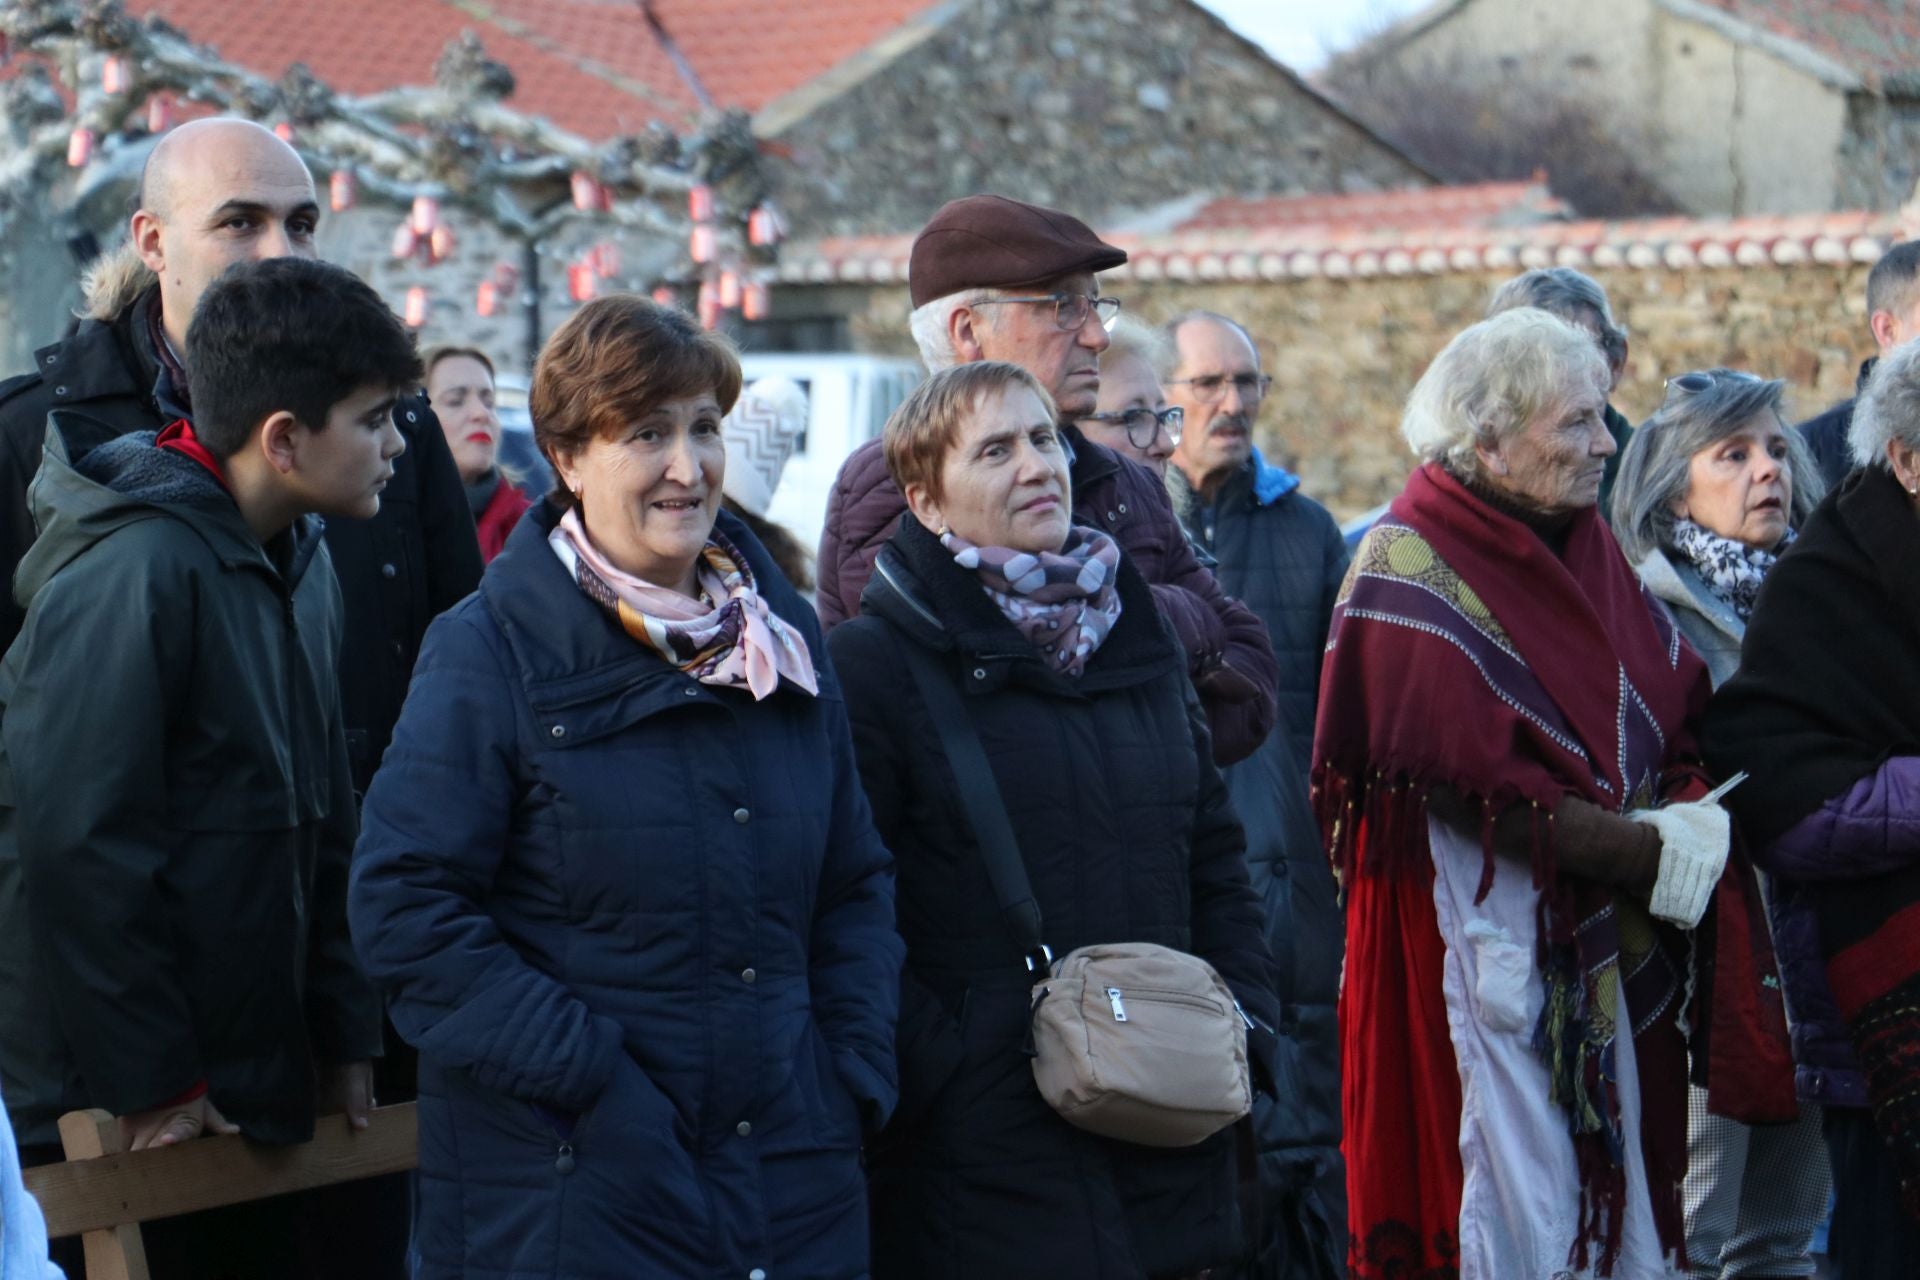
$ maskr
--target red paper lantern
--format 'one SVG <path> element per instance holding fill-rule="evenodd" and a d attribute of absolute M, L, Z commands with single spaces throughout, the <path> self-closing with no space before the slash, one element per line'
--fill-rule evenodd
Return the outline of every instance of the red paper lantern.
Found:
<path fill-rule="evenodd" d="M 691 219 L 697 222 L 704 222 L 712 219 L 714 211 L 714 198 L 712 188 L 705 184 L 697 184 L 689 189 L 689 212 Z"/>
<path fill-rule="evenodd" d="M 335 212 L 342 212 L 353 208 L 357 203 L 357 177 L 351 168 L 342 168 L 334 171 L 329 180 L 330 207 Z"/>
<path fill-rule="evenodd" d="M 664 307 L 671 307 L 677 305 L 677 295 L 671 287 L 662 285 L 654 288 L 651 292 L 651 298 L 658 305 Z"/>
<path fill-rule="evenodd" d="M 78 127 L 70 134 L 67 155 L 67 162 L 70 167 L 78 168 L 87 165 L 92 153 L 95 139 L 93 131 L 84 127 Z"/>
<path fill-rule="evenodd" d="M 511 292 L 517 285 L 519 274 L 518 268 L 509 262 L 499 261 L 492 270 L 492 279 L 498 292 L 503 294 Z"/>
<path fill-rule="evenodd" d="M 413 255 L 419 243 L 419 239 L 410 222 L 403 222 L 397 227 L 392 240 L 392 257 L 396 259 L 405 259 Z"/>
<path fill-rule="evenodd" d="M 482 280 L 477 287 L 475 307 L 477 314 L 483 317 L 489 317 L 494 314 L 497 304 L 497 293 L 495 283 L 491 280 Z"/>
<path fill-rule="evenodd" d="M 766 318 L 770 309 L 770 294 L 766 284 L 759 281 L 752 281 L 745 286 L 742 299 L 742 314 L 745 319 L 751 321 L 759 321 Z"/>
<path fill-rule="evenodd" d="M 721 306 L 726 309 L 733 309 L 740 305 L 742 293 L 741 280 L 734 271 L 723 271 L 718 278 L 717 295 Z"/>
<path fill-rule="evenodd" d="M 618 275 L 620 268 L 620 253 L 617 245 L 611 242 L 600 242 L 590 252 L 590 260 L 597 275 L 603 279 L 610 279 Z"/>
<path fill-rule="evenodd" d="M 422 195 L 415 197 L 411 207 L 410 224 L 417 236 L 429 236 L 438 223 L 438 201 L 430 196 Z"/>
<path fill-rule="evenodd" d="M 583 262 L 569 264 L 567 269 L 568 289 L 570 298 L 575 302 L 584 303 L 592 300 L 597 294 L 597 282 L 594 274 L 589 265 Z"/>
<path fill-rule="evenodd" d="M 104 92 L 110 95 L 117 95 L 125 92 L 131 83 L 131 67 L 125 56 L 113 55 L 105 59 L 102 66 L 102 85 Z"/>
<path fill-rule="evenodd" d="M 717 251 L 717 233 L 711 225 L 699 224 L 692 229 L 689 248 L 690 256 L 695 263 L 704 264 L 713 260 Z"/>
<path fill-rule="evenodd" d="M 455 238 L 449 225 L 443 222 L 435 226 L 428 237 L 430 264 L 436 264 L 451 256 L 455 246 Z"/>
<path fill-rule="evenodd" d="M 703 328 L 713 329 L 718 326 L 722 309 L 717 290 L 712 281 L 701 283 L 697 303 L 697 314 Z"/>
<path fill-rule="evenodd" d="M 575 208 L 582 211 L 591 211 L 602 207 L 604 196 L 601 185 L 593 175 L 584 170 L 578 170 L 571 175 L 571 195 Z"/>
<path fill-rule="evenodd" d="M 291 123 L 283 121 L 273 126 L 273 133 L 283 141 L 291 145 L 295 137 L 295 132 Z"/>
<path fill-rule="evenodd" d="M 406 290 L 403 319 L 409 327 L 418 328 L 423 326 L 427 318 L 429 301 L 427 290 L 422 286 L 415 285 Z"/>
<path fill-rule="evenodd" d="M 748 220 L 748 241 L 755 246 L 769 246 L 777 244 L 782 237 L 783 229 L 777 214 L 770 205 L 763 204 L 753 209 Z"/>
<path fill-rule="evenodd" d="M 157 95 L 149 99 L 147 104 L 146 125 L 148 133 L 157 135 L 166 131 L 171 127 L 173 116 L 173 103 L 170 97 L 163 95 Z"/>

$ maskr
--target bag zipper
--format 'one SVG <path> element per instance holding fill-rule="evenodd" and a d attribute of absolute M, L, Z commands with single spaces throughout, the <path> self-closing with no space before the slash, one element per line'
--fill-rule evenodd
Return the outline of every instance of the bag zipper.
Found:
<path fill-rule="evenodd" d="M 1116 987 L 1106 987 L 1105 992 L 1109 1001 L 1114 1021 L 1123 1023 L 1128 1021 L 1121 990 Z"/>

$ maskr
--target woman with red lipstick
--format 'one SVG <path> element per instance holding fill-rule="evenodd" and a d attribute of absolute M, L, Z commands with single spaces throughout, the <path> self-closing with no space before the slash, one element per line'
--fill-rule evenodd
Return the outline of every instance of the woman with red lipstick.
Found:
<path fill-rule="evenodd" d="M 844 682 L 859 766 L 881 838 L 896 855 L 899 927 L 908 947 L 896 1044 L 902 1080 L 899 1117 L 868 1153 L 876 1280 L 1129 1280 L 1196 1275 L 1231 1262 L 1242 1239 L 1232 1129 L 1187 1148 L 1154 1148 L 1102 1137 L 1071 1125 L 1043 1099 L 1030 1064 L 1028 960 L 1000 908 L 976 831 L 923 680 L 950 681 L 1002 803 L 1054 956 L 1094 943 L 1156 942 L 1208 960 L 1247 1011 L 1254 1086 L 1292 1097 L 1292 1069 L 1273 1029 L 1280 1019 L 1260 907 L 1244 869 L 1244 836 L 1227 800 L 1184 660 L 1141 575 L 1105 532 L 1073 524 L 1069 471 L 1052 397 L 1022 367 L 986 360 L 937 372 L 898 408 L 883 432 L 886 462 L 909 507 L 862 596 L 862 613 L 831 633 L 832 656 Z"/>
<path fill-rule="evenodd" d="M 490 562 L 504 546 L 509 533 L 531 503 L 498 461 L 501 425 L 495 410 L 495 370 L 488 356 L 474 348 L 440 347 L 426 353 L 426 391 L 446 436 L 467 493 L 484 561 Z"/>
<path fill-rule="evenodd" d="M 1613 527 L 1623 551 L 1646 587 L 1667 604 L 1718 688 L 1739 668 L 1742 642 L 1761 584 L 1824 494 L 1824 484 L 1807 446 L 1781 417 L 1783 383 L 1724 368 L 1670 378 L 1661 408 L 1630 439 L 1612 493 Z M 1794 1014 L 1801 1100 L 1799 1119 L 1790 1125 L 1750 1127 L 1710 1112 L 1707 1091 L 1696 1087 L 1689 1094 L 1689 1165 L 1685 1188 L 1688 1254 L 1694 1275 L 1711 1277 L 1812 1275 L 1811 1236 L 1826 1214 L 1829 1182 L 1827 1153 L 1821 1134 L 1822 1081 L 1832 1068 L 1847 1069 L 1853 1057 L 1843 1046 L 1837 1058 L 1816 1011 L 1800 1008 L 1792 981 L 1796 968 L 1816 962 L 1800 928 L 1788 921 L 1776 940 Z"/>

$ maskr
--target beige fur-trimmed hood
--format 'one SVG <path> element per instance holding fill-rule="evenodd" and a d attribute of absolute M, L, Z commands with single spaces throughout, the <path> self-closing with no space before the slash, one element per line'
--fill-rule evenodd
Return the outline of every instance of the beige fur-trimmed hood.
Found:
<path fill-rule="evenodd" d="M 141 259 L 130 241 L 94 260 L 82 274 L 84 307 L 77 313 L 82 317 L 108 323 L 118 320 L 145 291 L 157 282 L 157 278 Z"/>

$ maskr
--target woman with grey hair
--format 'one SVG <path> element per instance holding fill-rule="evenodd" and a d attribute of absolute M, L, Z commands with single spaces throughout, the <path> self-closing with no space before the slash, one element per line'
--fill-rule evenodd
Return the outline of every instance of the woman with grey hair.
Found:
<path fill-rule="evenodd" d="M 1734 674 L 1759 587 L 1825 492 L 1808 448 L 1781 417 L 1783 382 L 1723 368 L 1686 373 L 1668 381 L 1666 398 L 1627 448 L 1612 500 L 1615 533 L 1645 586 L 1670 607 L 1681 630 L 1706 662 L 1716 687 Z M 1799 1118 L 1790 1125 L 1751 1127 L 1711 1113 L 1706 1089 L 1689 1090 L 1688 1172 L 1684 1187 L 1688 1255 L 1695 1275 L 1716 1277 L 1812 1275 L 1811 1236 L 1826 1214 L 1829 1180 L 1817 1091 L 1802 1092 Z M 1833 1057 L 1819 1037 L 1795 1037 L 1803 1084 Z M 1779 962 L 1788 969 L 1800 958 L 1784 951 Z"/>
<path fill-rule="evenodd" d="M 1315 804 L 1346 894 L 1347 954 L 1340 1013 L 1344 1061 L 1366 1065 L 1343 1078 L 1352 1275 L 1675 1277 L 1682 1246 L 1687 1044 L 1679 1019 L 1688 972 L 1688 931 L 1752 878 L 1727 874 L 1731 832 L 1693 757 L 1693 724 L 1708 695 L 1707 671 L 1633 577 L 1595 507 L 1602 466 L 1615 447 L 1601 419 L 1609 372 L 1588 335 L 1530 307 L 1506 312 L 1461 332 L 1431 364 L 1409 399 L 1402 430 L 1422 464 L 1359 550 L 1334 610 L 1315 741 Z M 1792 1102 L 1786 1043 L 1762 1045 L 1734 1022 L 1716 1025 L 1712 1053 L 1740 1055 Z M 1758 977 L 1743 963 L 1718 966 L 1702 997 L 1723 982 Z"/>
<path fill-rule="evenodd" d="M 1772 573 L 1747 626 L 1739 672 L 1718 691 L 1707 719 L 1705 746 L 1715 768 L 1749 770 L 1753 780 L 1728 797 L 1757 860 L 1769 873 L 1773 929 L 1794 1022 L 1802 1095 L 1820 1100 L 1836 1203 L 1828 1255 L 1846 1278 L 1911 1277 L 1920 1247 L 1920 959 L 1913 942 L 1920 909 L 1920 716 L 1920 617 L 1920 344 L 1883 356 L 1857 405 L 1850 440 L 1859 467 L 1814 511 Z"/>

